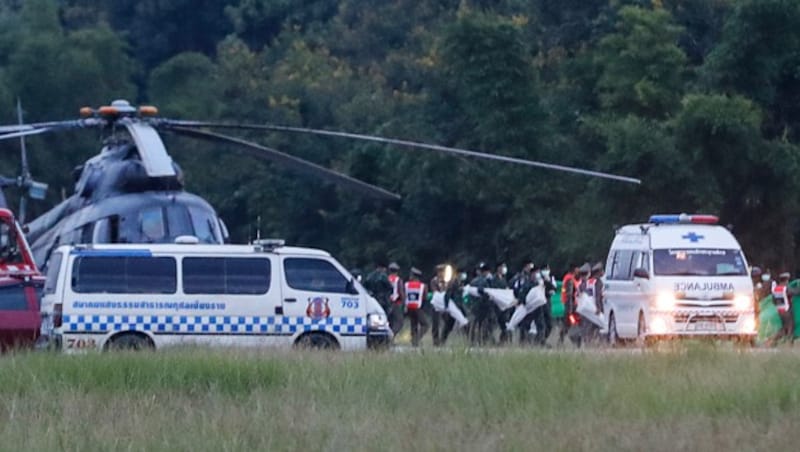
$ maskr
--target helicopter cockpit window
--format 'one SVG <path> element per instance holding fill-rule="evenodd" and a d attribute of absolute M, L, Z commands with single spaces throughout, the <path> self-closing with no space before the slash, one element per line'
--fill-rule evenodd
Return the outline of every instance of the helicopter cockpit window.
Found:
<path fill-rule="evenodd" d="M 143 210 L 140 215 L 140 228 L 143 240 L 150 242 L 160 242 L 164 240 L 166 235 L 163 213 L 161 207 L 154 207 Z"/>
<path fill-rule="evenodd" d="M 194 235 L 203 243 L 221 243 L 221 241 L 218 230 L 216 226 L 216 219 L 210 216 L 202 210 L 197 208 L 190 208 L 191 218 L 194 230 Z"/>
<path fill-rule="evenodd" d="M 184 235 L 193 235 L 191 220 L 188 211 L 184 206 L 178 205 L 171 205 L 166 207 L 166 215 L 169 235 L 173 240 L 177 237 Z"/>

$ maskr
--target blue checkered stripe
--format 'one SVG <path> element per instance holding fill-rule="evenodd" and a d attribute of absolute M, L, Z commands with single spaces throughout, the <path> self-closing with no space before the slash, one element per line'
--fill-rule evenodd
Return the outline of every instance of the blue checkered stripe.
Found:
<path fill-rule="evenodd" d="M 198 316 L 178 315 L 174 316 L 152 315 L 63 315 L 63 331 L 71 333 L 102 333 L 131 330 L 152 332 L 154 334 L 193 334 L 292 335 L 299 332 L 322 331 L 348 335 L 366 335 L 366 319 L 357 317 L 332 317 L 320 319 L 313 319 L 309 317 L 283 316 Z"/>

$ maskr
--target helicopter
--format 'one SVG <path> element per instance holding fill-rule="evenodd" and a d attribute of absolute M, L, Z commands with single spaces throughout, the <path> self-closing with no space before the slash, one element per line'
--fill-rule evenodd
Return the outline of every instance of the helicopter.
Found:
<path fill-rule="evenodd" d="M 212 131 L 222 129 L 307 134 L 369 141 L 412 149 L 432 151 L 463 157 L 497 161 L 608 179 L 627 183 L 640 184 L 640 179 L 596 171 L 434 144 L 347 132 L 268 124 L 246 124 L 173 119 L 159 116 L 157 108 L 149 105 L 133 106 L 127 100 L 120 99 L 99 108 L 82 107 L 79 119 L 0 126 L 0 140 L 54 133 L 78 129 L 101 129 L 105 136 L 100 153 L 76 168 L 74 193 L 57 205 L 25 226 L 26 235 L 36 262 L 43 269 L 52 250 L 63 244 L 120 243 L 170 243 L 182 236 L 192 236 L 202 243 L 219 244 L 227 242 L 229 237 L 225 223 L 205 199 L 184 190 L 184 176 L 180 166 L 170 157 L 159 133 L 167 133 L 235 147 L 253 157 L 275 163 L 295 172 L 338 185 L 361 195 L 383 201 L 399 201 L 400 195 L 316 164 L 251 141 Z M 30 194 L 40 196 L 44 184 L 33 181 L 26 169 L 17 181 L 29 190 Z"/>

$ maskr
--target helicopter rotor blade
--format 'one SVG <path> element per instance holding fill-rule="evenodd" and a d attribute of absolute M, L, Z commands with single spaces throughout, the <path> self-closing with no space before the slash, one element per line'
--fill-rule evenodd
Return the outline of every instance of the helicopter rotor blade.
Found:
<path fill-rule="evenodd" d="M 217 133 L 188 128 L 173 126 L 164 130 L 177 134 L 213 142 L 234 145 L 254 157 L 283 165 L 298 172 L 316 176 L 325 181 L 335 183 L 364 195 L 383 200 L 400 200 L 400 196 L 384 189 L 364 182 L 300 158 L 246 140 Z"/>
<path fill-rule="evenodd" d="M 42 134 L 55 131 L 57 129 L 51 128 L 38 128 L 36 129 L 24 130 L 0 135 L 0 140 L 4 140 L 8 139 L 17 138 Z"/>
<path fill-rule="evenodd" d="M 82 128 L 86 128 L 105 125 L 106 121 L 99 118 L 86 118 L 84 119 L 27 124 L 9 125 L 0 126 L 0 140 L 10 139 L 36 135 L 53 132 L 59 132 L 72 129 Z"/>
<path fill-rule="evenodd" d="M 194 121 L 174 120 L 164 119 L 161 124 L 170 127 L 176 126 L 198 128 L 224 128 L 246 130 L 263 130 L 307 134 L 363 140 L 411 148 L 425 149 L 473 158 L 486 159 L 498 161 L 595 177 L 635 184 L 642 184 L 640 179 L 597 171 L 574 167 L 518 158 L 502 155 L 485 153 L 467 149 L 451 147 L 427 143 L 354 133 L 308 128 L 276 125 L 240 124 Z"/>

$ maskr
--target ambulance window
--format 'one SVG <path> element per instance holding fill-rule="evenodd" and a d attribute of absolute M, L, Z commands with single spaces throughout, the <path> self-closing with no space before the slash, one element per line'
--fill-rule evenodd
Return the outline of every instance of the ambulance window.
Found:
<path fill-rule="evenodd" d="M 621 250 L 616 252 L 611 274 L 610 279 L 615 280 L 628 280 L 632 278 L 631 264 L 633 258 L 634 252 L 629 250 Z"/>
<path fill-rule="evenodd" d="M 183 258 L 183 286 L 185 294 L 226 294 L 255 295 L 264 294 L 269 291 L 271 279 L 271 264 L 268 258 L 192 258 Z"/>
<path fill-rule="evenodd" d="M 0 287 L 0 311 L 22 311 L 28 309 L 28 305 L 23 284 L 13 284 L 15 285 L 4 286 Z"/>
<path fill-rule="evenodd" d="M 78 293 L 138 293 L 171 294 L 176 292 L 177 280 L 175 259 L 167 257 L 124 256 L 80 256 L 73 261 L 72 282 L 72 289 Z"/>
<path fill-rule="evenodd" d="M 48 268 L 46 276 L 46 281 L 44 289 L 44 294 L 50 294 L 55 293 L 56 289 L 58 276 L 61 264 L 62 256 L 62 252 L 55 252 L 51 257 L 48 263 Z"/>
<path fill-rule="evenodd" d="M 340 293 L 347 293 L 347 278 L 343 275 L 329 262 L 321 259 L 307 258 L 286 258 L 284 261 L 284 266 L 287 284 L 293 289 L 317 292 Z"/>

